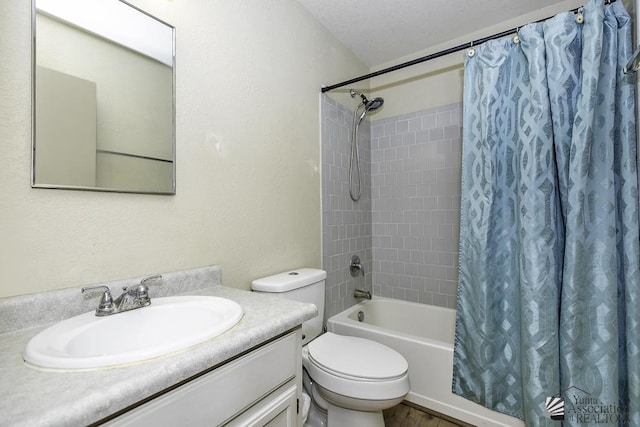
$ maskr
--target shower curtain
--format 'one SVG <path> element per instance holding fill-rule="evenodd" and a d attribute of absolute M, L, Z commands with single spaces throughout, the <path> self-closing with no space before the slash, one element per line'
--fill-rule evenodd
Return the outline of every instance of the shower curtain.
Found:
<path fill-rule="evenodd" d="M 634 76 L 623 74 L 623 67 L 632 52 L 630 19 L 620 0 L 605 6 L 602 0 L 592 0 L 577 14 L 565 12 L 543 22 L 521 27 L 518 39 L 494 40 L 476 48 L 465 62 L 463 152 L 459 273 L 453 384 L 453 392 L 492 409 L 524 419 L 527 425 L 574 425 L 640 425 L 640 312 L 639 239 Z"/>

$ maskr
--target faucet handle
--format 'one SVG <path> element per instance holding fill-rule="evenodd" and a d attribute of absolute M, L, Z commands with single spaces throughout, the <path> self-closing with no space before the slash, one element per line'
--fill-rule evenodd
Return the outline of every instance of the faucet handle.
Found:
<path fill-rule="evenodd" d="M 140 284 L 146 287 L 153 284 L 160 284 L 162 281 L 162 275 L 154 275 L 145 278 L 141 280 Z M 160 282 L 158 283 L 150 283 L 152 282 Z"/>
<path fill-rule="evenodd" d="M 146 305 L 150 304 L 150 299 L 148 294 L 149 286 L 153 284 L 160 284 L 162 281 L 162 275 L 154 275 L 149 277 L 142 279 L 140 283 L 136 289 L 137 298 L 142 304 Z M 157 283 L 151 283 L 153 282 L 159 282 Z"/>
<path fill-rule="evenodd" d="M 115 310 L 115 308 L 110 290 L 107 286 L 89 286 L 81 288 L 81 291 L 83 294 L 89 291 L 102 291 L 103 293 L 102 297 L 96 310 L 96 316 L 102 316 L 110 314 Z"/>
<path fill-rule="evenodd" d="M 148 287 L 145 285 L 140 284 L 136 289 L 135 293 L 137 301 L 141 306 L 145 306 L 150 304 L 150 298 L 148 292 Z"/>

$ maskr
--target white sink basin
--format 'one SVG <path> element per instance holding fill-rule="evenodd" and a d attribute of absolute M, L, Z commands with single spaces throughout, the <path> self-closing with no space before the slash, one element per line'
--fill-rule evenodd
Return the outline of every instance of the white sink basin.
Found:
<path fill-rule="evenodd" d="M 67 319 L 44 330 L 30 340 L 24 350 L 24 361 L 39 367 L 70 370 L 103 368 L 142 361 L 175 352 L 203 342 L 225 332 L 239 322 L 243 314 L 242 308 L 235 302 L 224 298 L 203 296 L 182 296 L 152 299 L 151 306 L 103 317 L 97 317 L 94 312 L 87 313 Z"/>

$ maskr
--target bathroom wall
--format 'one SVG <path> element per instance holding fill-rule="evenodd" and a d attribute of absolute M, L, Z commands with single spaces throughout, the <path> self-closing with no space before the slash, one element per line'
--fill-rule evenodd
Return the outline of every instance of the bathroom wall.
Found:
<path fill-rule="evenodd" d="M 302 266 L 321 267 L 321 233 L 319 89 L 323 85 L 365 73 L 369 70 L 322 28 L 295 0 L 180 1 L 132 0 L 134 4 L 176 27 L 177 58 L 177 195 L 164 196 L 35 189 L 30 188 L 31 138 L 31 1 L 0 1 L 0 117 L 0 181 L 3 190 L 0 199 L 0 297 L 23 294 L 213 264 L 221 265 L 225 285 L 248 289 L 251 279 Z"/>
<path fill-rule="evenodd" d="M 353 111 L 342 105 L 327 95 L 321 95 L 321 118 L 322 132 L 321 136 L 322 156 L 322 224 L 323 267 L 327 272 L 325 314 L 327 318 L 342 311 L 357 302 L 353 295 L 355 289 L 372 290 L 372 254 L 371 165 L 370 124 L 368 119 L 363 120 L 359 128 L 358 136 L 361 165 L 361 199 L 355 203 L 351 198 L 349 191 L 349 172 L 350 152 L 353 124 Z M 359 255 L 366 275 L 351 276 L 349 266 L 353 255 Z M 352 100 L 354 109 L 357 105 L 357 100 Z"/>
<path fill-rule="evenodd" d="M 454 104 L 372 121 L 371 136 L 373 287 L 375 295 L 454 308 L 456 295 L 460 205 L 461 133 L 462 103 Z"/>

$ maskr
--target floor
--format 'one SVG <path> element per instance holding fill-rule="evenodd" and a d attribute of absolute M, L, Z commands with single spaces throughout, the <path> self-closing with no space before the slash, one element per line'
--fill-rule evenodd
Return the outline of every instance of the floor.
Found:
<path fill-rule="evenodd" d="M 386 427 L 473 427 L 466 423 L 452 419 L 436 413 L 428 412 L 422 408 L 413 405 L 407 402 L 404 402 L 383 412 Z"/>

